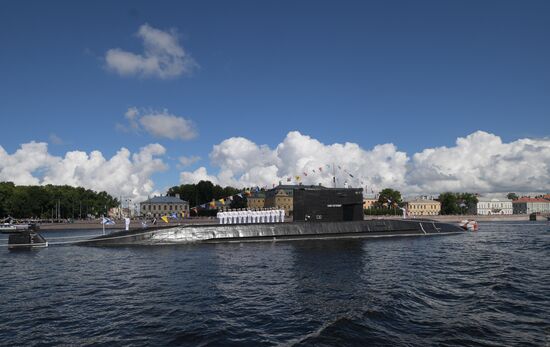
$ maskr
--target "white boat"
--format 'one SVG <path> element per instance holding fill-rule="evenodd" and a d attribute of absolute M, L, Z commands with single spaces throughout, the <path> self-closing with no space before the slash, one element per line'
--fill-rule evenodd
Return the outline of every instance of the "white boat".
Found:
<path fill-rule="evenodd" d="M 3 233 L 11 233 L 17 231 L 17 227 L 14 225 L 10 223 L 3 223 L 1 224 L 0 225 L 0 232 Z"/>

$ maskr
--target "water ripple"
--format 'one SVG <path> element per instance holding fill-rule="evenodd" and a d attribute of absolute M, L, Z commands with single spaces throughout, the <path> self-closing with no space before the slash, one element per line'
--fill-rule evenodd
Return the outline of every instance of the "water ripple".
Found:
<path fill-rule="evenodd" d="M 93 248 L 72 246 L 52 247 L 34 252 L 9 252 L 4 248 L 0 248 L 0 318 L 0 340 L 2 345 L 84 345 L 104 346 L 121 345 L 228 346 L 290 345 L 303 346 L 385 346 L 389 345 L 412 346 L 436 345 L 447 346 L 543 346 L 549 344 L 550 280 L 550 232 L 544 223 L 481 223 L 481 232 L 452 236 L 380 239 L 376 240 L 349 240 L 114 248 Z M 58 233 L 51 237 L 72 237 L 73 233 Z"/>

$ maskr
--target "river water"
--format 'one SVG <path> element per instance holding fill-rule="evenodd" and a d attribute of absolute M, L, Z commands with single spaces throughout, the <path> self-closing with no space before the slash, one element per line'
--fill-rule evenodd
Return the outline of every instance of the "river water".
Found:
<path fill-rule="evenodd" d="M 283 345 L 306 346 L 382 346 L 391 345 L 414 346 L 440 345 L 449 346 L 550 346 L 550 225 L 541 222 L 480 223 L 480 232 L 446 236 L 259 243 L 100 248 L 71 245 L 54 245 L 42 250 L 10 252 L 4 245 L 0 249 L 0 345 L 155 345 L 208 346 L 227 345 L 242 346 Z M 44 236 L 52 243 L 72 241 L 69 237 L 93 235 L 101 231 L 82 231 L 44 232 Z"/>

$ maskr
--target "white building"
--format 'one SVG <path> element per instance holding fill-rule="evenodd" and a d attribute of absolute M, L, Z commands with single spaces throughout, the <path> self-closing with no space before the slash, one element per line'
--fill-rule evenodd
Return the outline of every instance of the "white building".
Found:
<path fill-rule="evenodd" d="M 513 207 L 512 200 L 505 198 L 495 198 L 479 197 L 478 202 L 476 207 L 477 211 L 476 210 L 477 215 L 496 215 L 494 214 L 503 215 L 509 215 L 513 214 Z"/>

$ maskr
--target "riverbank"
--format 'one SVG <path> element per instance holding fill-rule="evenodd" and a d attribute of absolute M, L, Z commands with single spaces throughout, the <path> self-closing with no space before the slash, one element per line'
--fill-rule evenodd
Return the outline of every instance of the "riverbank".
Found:
<path fill-rule="evenodd" d="M 431 219 L 442 222 L 453 223 L 457 223 L 463 220 L 475 220 L 479 222 L 512 221 L 529 221 L 529 215 L 491 215 L 487 216 L 483 215 L 437 215 L 435 216 L 426 216 L 417 218 L 424 218 Z M 99 220 L 84 220 L 71 223 L 44 223 L 40 224 L 40 229 L 44 231 L 51 230 L 82 229 L 101 229 L 102 226 Z M 210 217 L 197 217 L 174 221 L 167 223 L 161 220 L 157 220 L 157 225 L 175 226 L 185 224 L 218 224 L 217 219 Z M 116 220 L 114 225 L 106 225 L 104 229 L 115 230 L 119 230 L 125 227 L 123 220 Z M 365 219 L 400 219 L 400 216 L 365 216 Z M 141 220 L 132 220 L 129 228 L 142 228 Z M 547 217 L 537 216 L 537 220 L 541 221 L 545 221 Z"/>
<path fill-rule="evenodd" d="M 474 220 L 480 222 L 486 222 L 509 221 L 529 221 L 529 215 L 438 215 L 434 216 L 418 216 L 418 218 L 423 218 L 430 219 L 442 222 L 457 223 L 463 220 Z M 372 219 L 388 219 L 401 218 L 398 216 L 367 216 L 367 217 L 372 217 Z M 541 216 L 537 216 L 537 220 L 541 221 L 545 221 L 547 217 Z M 409 217 L 411 219 L 415 218 Z"/>

